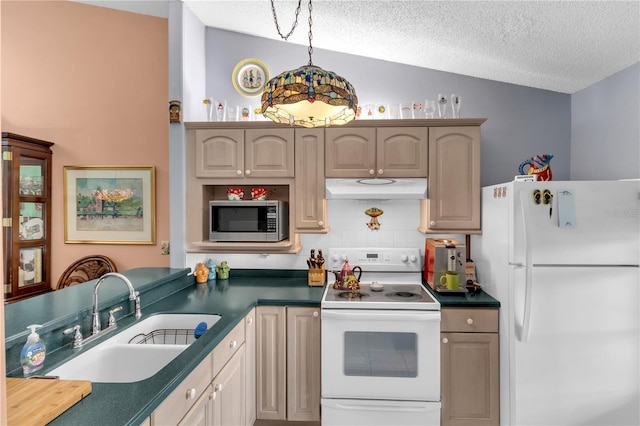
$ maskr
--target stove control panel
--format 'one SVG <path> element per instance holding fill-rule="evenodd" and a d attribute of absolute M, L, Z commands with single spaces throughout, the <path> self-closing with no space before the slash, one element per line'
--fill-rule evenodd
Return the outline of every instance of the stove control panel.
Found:
<path fill-rule="evenodd" d="M 329 248 L 329 262 L 328 269 L 340 269 L 344 263 L 348 258 L 351 267 L 359 266 L 368 271 L 391 272 L 420 272 L 422 267 L 422 261 L 420 249 L 406 248 Z"/>

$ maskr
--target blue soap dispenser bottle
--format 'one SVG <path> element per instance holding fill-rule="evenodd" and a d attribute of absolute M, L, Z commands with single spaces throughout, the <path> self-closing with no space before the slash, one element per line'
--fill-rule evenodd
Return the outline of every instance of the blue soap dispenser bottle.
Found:
<path fill-rule="evenodd" d="M 32 331 L 28 336 L 27 341 L 23 347 L 20 354 L 20 360 L 23 370 L 24 375 L 27 376 L 42 369 L 46 352 L 46 348 L 44 343 L 36 332 L 35 329 L 42 327 L 41 325 L 36 324 L 26 327 Z"/>

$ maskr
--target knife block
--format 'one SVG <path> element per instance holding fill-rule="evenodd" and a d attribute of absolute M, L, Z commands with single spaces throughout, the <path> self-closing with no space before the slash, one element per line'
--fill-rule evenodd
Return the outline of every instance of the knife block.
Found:
<path fill-rule="evenodd" d="M 312 287 L 315 286 L 324 286 L 326 279 L 326 271 L 324 265 L 319 268 L 315 267 L 309 268 L 308 273 L 308 286 Z"/>

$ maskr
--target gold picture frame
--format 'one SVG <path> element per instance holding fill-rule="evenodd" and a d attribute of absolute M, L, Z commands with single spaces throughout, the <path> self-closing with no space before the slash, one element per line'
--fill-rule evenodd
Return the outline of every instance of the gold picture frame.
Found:
<path fill-rule="evenodd" d="M 265 64 L 258 59 L 250 58 L 240 61 L 235 67 L 232 74 L 232 81 L 235 89 L 244 96 L 251 97 L 261 95 L 267 82 L 269 81 L 269 73 Z"/>
<path fill-rule="evenodd" d="M 155 244 L 156 233 L 155 224 L 155 166 L 64 166 L 64 207 L 65 243 L 100 244 Z"/>

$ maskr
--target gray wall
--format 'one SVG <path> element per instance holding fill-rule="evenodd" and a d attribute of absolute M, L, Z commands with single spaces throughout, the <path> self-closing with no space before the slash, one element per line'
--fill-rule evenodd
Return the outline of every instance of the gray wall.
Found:
<path fill-rule="evenodd" d="M 572 95 L 571 139 L 571 178 L 575 180 L 595 179 L 593 180 L 640 178 L 640 62 Z"/>
<path fill-rule="evenodd" d="M 356 88 L 360 104 L 422 101 L 436 98 L 438 93 L 450 94 L 455 93 L 462 96 L 461 117 L 488 118 L 482 129 L 482 186 L 513 180 L 521 162 L 535 155 L 554 154 L 551 164 L 554 180 L 565 180 L 570 178 L 571 123 L 571 95 L 405 65 L 314 48 L 313 59 L 314 64 L 336 72 L 349 80 Z M 206 94 L 202 94 L 202 98 L 226 99 L 230 104 L 259 106 L 260 97 L 247 98 L 236 92 L 232 84 L 233 69 L 242 59 L 255 58 L 265 63 L 272 77 L 283 71 L 306 65 L 308 58 L 307 47 L 207 27 L 206 32 Z"/>

